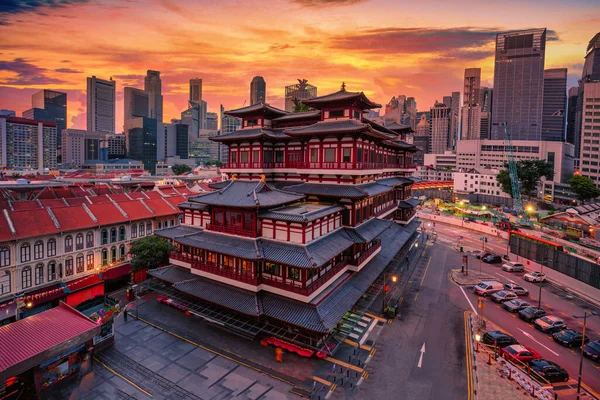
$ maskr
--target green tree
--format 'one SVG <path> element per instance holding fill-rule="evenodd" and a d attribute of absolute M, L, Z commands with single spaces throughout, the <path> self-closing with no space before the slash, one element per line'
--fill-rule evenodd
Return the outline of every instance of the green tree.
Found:
<path fill-rule="evenodd" d="M 579 175 L 574 175 L 569 179 L 568 183 L 572 191 L 576 194 L 578 199 L 583 202 L 596 198 L 600 196 L 600 189 L 598 189 L 590 178 L 585 176 Z"/>
<path fill-rule="evenodd" d="M 131 263 L 133 271 L 136 271 L 144 269 L 152 269 L 169 263 L 169 252 L 176 250 L 176 247 L 165 239 L 157 236 L 147 236 L 131 243 L 131 250 L 132 258 Z"/>
<path fill-rule="evenodd" d="M 294 107 L 293 112 L 296 113 L 301 112 L 305 112 L 310 111 L 310 109 L 308 105 L 302 103 L 299 99 L 295 98 L 293 100 L 294 103 Z"/>
<path fill-rule="evenodd" d="M 180 175 L 186 172 L 191 172 L 192 170 L 193 169 L 189 166 L 185 164 L 174 164 L 172 167 L 172 172 L 176 175 Z"/>
<path fill-rule="evenodd" d="M 519 183 L 522 196 L 529 198 L 534 197 L 543 177 L 549 180 L 553 179 L 554 175 L 554 169 L 553 165 L 543 160 L 519 160 L 516 164 Z M 502 190 L 512 196 L 512 186 L 510 176 L 508 169 L 503 170 L 497 175 L 496 180 L 500 183 Z"/>

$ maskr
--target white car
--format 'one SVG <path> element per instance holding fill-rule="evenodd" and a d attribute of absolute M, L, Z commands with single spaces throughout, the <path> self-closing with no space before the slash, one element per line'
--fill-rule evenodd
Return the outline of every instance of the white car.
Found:
<path fill-rule="evenodd" d="M 545 274 L 537 272 L 532 272 L 524 275 L 523 277 L 526 281 L 533 282 L 545 282 L 546 280 Z"/>
<path fill-rule="evenodd" d="M 504 264 L 503 264 L 501 268 L 502 270 L 510 272 L 524 272 L 524 266 L 522 263 L 514 262 L 508 262 Z"/>

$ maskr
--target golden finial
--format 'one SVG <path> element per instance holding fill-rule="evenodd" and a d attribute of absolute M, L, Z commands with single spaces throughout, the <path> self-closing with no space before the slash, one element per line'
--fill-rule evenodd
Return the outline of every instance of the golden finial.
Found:
<path fill-rule="evenodd" d="M 345 82 L 342 82 L 341 86 L 341 90 L 345 91 L 345 86 L 346 88 Z"/>
<path fill-rule="evenodd" d="M 263 104 L 264 101 L 263 96 L 260 96 L 259 101 L 260 104 Z"/>
<path fill-rule="evenodd" d="M 266 183 L 266 176 L 263 174 L 261 174 L 260 177 L 260 181 L 264 183 L 265 181 Z"/>
<path fill-rule="evenodd" d="M 237 181 L 238 176 L 237 174 L 233 174 L 231 177 L 231 180 L 235 181 L 236 179 Z"/>

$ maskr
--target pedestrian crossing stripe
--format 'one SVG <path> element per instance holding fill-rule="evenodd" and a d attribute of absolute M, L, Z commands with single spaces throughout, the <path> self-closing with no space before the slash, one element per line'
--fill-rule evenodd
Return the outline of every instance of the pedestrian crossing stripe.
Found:
<path fill-rule="evenodd" d="M 363 379 L 367 379 L 369 377 L 369 373 L 367 371 L 363 371 L 362 375 L 361 375 Z"/>
<path fill-rule="evenodd" d="M 370 356 L 372 356 L 376 353 L 376 349 L 375 348 L 371 348 L 373 349 L 370 351 Z"/>
<path fill-rule="evenodd" d="M 363 327 L 367 327 L 369 325 L 366 323 L 362 322 L 358 322 L 358 326 L 359 325 Z"/>
<path fill-rule="evenodd" d="M 332 384 L 332 386 L 330 388 L 330 392 L 334 392 L 337 386 L 336 384 Z"/>

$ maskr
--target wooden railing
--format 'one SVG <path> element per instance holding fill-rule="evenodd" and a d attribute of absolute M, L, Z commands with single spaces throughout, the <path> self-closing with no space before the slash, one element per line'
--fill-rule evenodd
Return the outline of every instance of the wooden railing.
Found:
<path fill-rule="evenodd" d="M 350 263 L 352 265 L 358 266 L 360 265 L 369 257 L 379 249 L 381 248 L 381 242 L 379 239 L 375 239 L 371 247 L 365 251 L 359 256 L 354 258 Z"/>
<path fill-rule="evenodd" d="M 408 164 L 393 164 L 385 163 L 363 162 L 297 162 L 289 161 L 287 162 L 281 162 L 245 163 L 240 162 L 224 164 L 221 168 L 224 169 L 268 169 L 277 168 L 300 169 L 330 169 L 335 170 L 340 169 L 353 170 L 376 169 L 403 169 L 412 168 L 412 166 Z"/>
<path fill-rule="evenodd" d="M 374 216 L 376 217 L 381 215 L 393 209 L 397 208 L 398 204 L 398 201 L 392 201 L 392 203 L 384 208 L 376 212 L 375 212 Z"/>
<path fill-rule="evenodd" d="M 262 284 L 263 284 L 295 293 L 303 295 L 310 295 L 343 269 L 347 266 L 347 261 L 343 260 L 326 273 L 311 283 L 307 286 L 302 286 L 301 282 L 293 283 L 287 281 L 285 282 L 276 278 L 265 275 L 262 275 L 260 279 Z"/>
<path fill-rule="evenodd" d="M 190 263 L 192 268 L 198 270 L 249 284 L 253 285 L 257 285 L 258 281 L 257 277 L 238 273 L 235 268 L 217 264 L 200 261 L 197 256 L 193 256 L 187 253 L 180 253 L 175 251 L 170 254 L 170 258 Z"/>
<path fill-rule="evenodd" d="M 257 236 L 257 232 L 250 230 L 236 228 L 220 225 L 210 223 L 206 225 L 206 229 L 212 231 L 220 232 L 225 233 L 254 238 L 258 237 Z"/>

